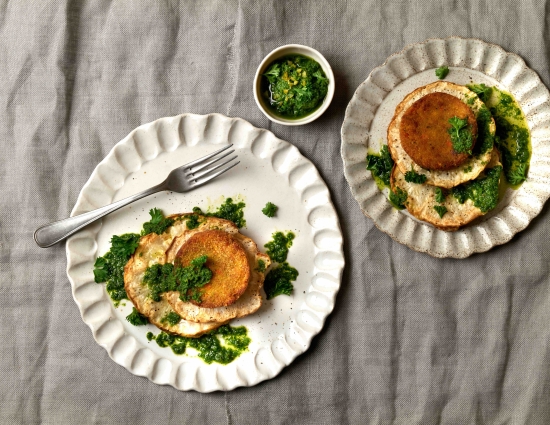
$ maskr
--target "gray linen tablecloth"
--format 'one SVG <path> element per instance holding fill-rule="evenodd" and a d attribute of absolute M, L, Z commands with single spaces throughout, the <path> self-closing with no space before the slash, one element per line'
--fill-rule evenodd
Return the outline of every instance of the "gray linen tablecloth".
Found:
<path fill-rule="evenodd" d="M 340 130 L 346 106 L 356 88 L 376 66 L 409 43 L 453 35 L 481 38 L 522 56 L 548 86 L 550 82 L 550 1 L 351 1 L 347 2 L 151 1 L 1 1 L 0 26 L 0 141 L 1 210 L 0 219 L 0 401 L 0 424 L 181 424 L 348 424 L 550 424 L 550 320 L 549 239 L 550 221 L 548 204 L 530 226 L 505 245 L 464 260 L 435 259 L 394 242 L 362 214 L 344 178 L 340 150 Z M 49 249 L 39 249 L 31 237 L 36 226 L 67 216 L 93 169 L 119 140 L 140 124 L 185 112 L 202 113 L 216 112 L 245 119 L 296 145 L 318 168 L 329 187 L 342 224 L 347 264 L 334 311 L 309 349 L 274 379 L 254 387 L 208 394 L 183 392 L 136 377 L 110 359 L 81 319 L 67 279 L 64 243 Z M 250 85 L 258 63 L 271 49 L 290 42 L 310 45 L 321 51 L 332 65 L 336 78 L 336 95 L 328 111 L 315 123 L 300 127 L 286 127 L 270 123 L 255 106 Z"/>

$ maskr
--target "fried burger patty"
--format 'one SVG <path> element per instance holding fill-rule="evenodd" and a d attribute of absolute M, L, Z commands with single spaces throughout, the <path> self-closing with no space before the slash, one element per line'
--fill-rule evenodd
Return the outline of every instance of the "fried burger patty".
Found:
<path fill-rule="evenodd" d="M 397 166 L 403 174 L 412 169 L 426 176 L 426 184 L 447 188 L 451 188 L 457 185 L 476 178 L 485 168 L 491 159 L 492 147 L 482 154 L 469 156 L 461 165 L 445 170 L 428 170 L 417 164 L 405 149 L 401 137 L 401 124 L 404 116 L 419 100 L 432 94 L 446 94 L 455 98 L 473 112 L 475 118 L 485 106 L 481 100 L 467 87 L 444 81 L 438 81 L 417 89 L 407 95 L 396 108 L 394 116 L 388 128 L 387 137 L 390 153 Z M 447 127 L 443 130 L 443 136 L 448 137 L 447 130 L 449 126 L 448 119 L 443 118 L 441 123 Z M 489 132 L 494 135 L 496 130 L 495 121 L 491 118 L 489 126 Z M 424 156 L 431 158 L 432 162 L 436 163 L 438 154 L 427 152 Z M 409 150 L 414 151 L 412 155 L 420 156 L 416 149 L 409 146 Z M 418 116 L 421 112 L 419 106 L 417 112 L 413 115 Z M 406 128 L 413 127 L 406 124 Z M 411 121 L 417 122 L 417 119 Z"/>
<path fill-rule="evenodd" d="M 455 117 L 467 120 L 473 136 L 472 150 L 477 134 L 477 124 L 475 116 L 472 110 L 458 98 L 449 94 L 440 92 L 430 93 L 413 103 L 403 114 L 399 131 L 402 147 L 412 159 L 416 163 L 421 167 L 428 170 L 448 170 L 458 167 L 468 160 L 468 153 L 458 153 L 454 150 L 448 131 L 451 127 L 449 119 Z"/>
<path fill-rule="evenodd" d="M 176 264 L 183 266 L 189 266 L 192 260 L 202 255 L 207 255 L 206 265 L 212 272 L 212 277 L 209 283 L 196 291 L 201 294 L 200 302 L 189 300 L 194 304 L 204 308 L 213 308 L 231 305 L 240 297 L 247 288 L 250 276 L 250 267 L 243 246 L 229 234 L 220 230 L 206 230 L 195 234 L 180 248 L 176 256 Z"/>

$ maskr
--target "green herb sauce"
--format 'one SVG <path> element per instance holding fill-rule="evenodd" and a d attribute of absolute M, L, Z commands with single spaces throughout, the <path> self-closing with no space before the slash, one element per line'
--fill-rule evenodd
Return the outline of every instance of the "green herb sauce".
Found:
<path fill-rule="evenodd" d="M 239 228 L 246 226 L 246 221 L 244 218 L 244 212 L 243 210 L 246 206 L 244 202 L 234 203 L 232 198 L 227 198 L 223 204 L 216 210 L 211 212 L 204 212 L 198 207 L 194 207 L 192 211 L 196 214 L 211 217 L 215 217 L 225 219 L 231 221 Z"/>
<path fill-rule="evenodd" d="M 404 176 L 406 182 L 409 182 L 419 184 L 423 184 L 427 180 L 427 176 L 423 174 L 417 173 L 414 169 L 412 165 L 411 166 L 411 170 L 406 172 Z"/>
<path fill-rule="evenodd" d="M 266 276 L 264 284 L 264 288 L 268 300 L 273 298 L 278 295 L 291 295 L 293 288 L 292 282 L 295 281 L 299 274 L 297 270 L 289 265 L 287 262 L 283 262 L 283 263 L 272 269 Z"/>
<path fill-rule="evenodd" d="M 481 155 L 485 153 L 493 147 L 494 143 L 494 137 L 490 129 L 492 116 L 489 110 L 486 106 L 482 106 L 478 112 L 476 118 L 477 125 L 478 129 L 477 140 L 472 152 L 475 155 Z"/>
<path fill-rule="evenodd" d="M 188 229 L 194 229 L 198 228 L 201 223 L 199 214 L 191 214 L 189 215 L 183 216 L 182 219 L 186 220 L 186 225 Z"/>
<path fill-rule="evenodd" d="M 472 146 L 474 142 L 471 128 L 468 124 L 468 120 L 460 118 L 456 116 L 449 119 L 451 126 L 448 131 L 448 132 L 451 137 L 451 141 L 453 146 L 453 150 L 458 153 L 465 153 L 472 154 Z"/>
<path fill-rule="evenodd" d="M 124 267 L 137 248 L 140 237 L 152 233 L 162 234 L 169 227 L 174 223 L 174 219 L 166 219 L 159 209 L 154 208 L 149 211 L 152 220 L 143 224 L 143 228 L 140 234 L 131 233 L 125 234 L 119 236 L 115 235 L 111 238 L 111 246 L 108 252 L 101 257 L 97 258 L 94 264 L 94 279 L 96 283 L 106 283 L 106 289 L 116 308 L 122 299 L 128 299 L 124 286 Z"/>
<path fill-rule="evenodd" d="M 237 327 L 233 327 L 229 325 L 224 325 L 198 338 L 188 338 L 169 334 L 162 332 L 155 336 L 151 331 L 146 336 L 149 341 L 155 340 L 160 347 L 170 347 L 175 354 L 180 355 L 185 354 L 188 347 L 198 351 L 198 356 L 208 364 L 215 363 L 226 364 L 230 363 L 247 350 L 251 341 L 244 326 Z"/>
<path fill-rule="evenodd" d="M 170 263 L 162 264 L 155 264 L 147 268 L 145 272 L 142 284 L 147 285 L 151 292 L 150 296 L 152 300 L 157 302 L 161 299 L 160 294 L 171 291 L 179 291 L 181 301 L 186 301 L 193 300 L 200 303 L 200 298 L 201 294 L 197 289 L 207 284 L 212 279 L 212 272 L 205 265 L 207 258 L 205 254 L 192 260 L 190 266 L 181 267 Z"/>
<path fill-rule="evenodd" d="M 106 282 L 106 289 L 116 308 L 122 299 L 127 299 L 127 295 L 124 286 L 124 268 L 129 259 L 137 247 L 140 235 L 131 233 L 118 236 L 114 235 L 111 239 L 111 247 L 109 251 L 101 257 L 97 258 L 94 264 L 94 279 L 96 283 L 102 283 Z"/>
<path fill-rule="evenodd" d="M 270 202 L 267 202 L 265 207 L 262 209 L 262 213 L 268 217 L 270 218 L 274 217 L 278 209 L 278 207 L 274 204 Z"/>
<path fill-rule="evenodd" d="M 385 187 L 390 187 L 390 177 L 394 162 L 391 156 L 387 145 L 383 145 L 379 154 L 375 154 L 369 153 L 366 158 L 367 166 L 366 165 L 367 170 L 371 171 L 372 175 L 381 191 Z"/>
<path fill-rule="evenodd" d="M 276 232 L 272 234 L 272 240 L 265 244 L 264 247 L 267 248 L 267 253 L 272 260 L 276 262 L 281 263 L 285 262 L 287 258 L 289 249 L 292 246 L 295 235 L 293 232 L 289 232 L 285 235 L 284 233 L 280 232 Z"/>
<path fill-rule="evenodd" d="M 441 66 L 435 70 L 435 74 L 439 80 L 443 79 L 447 76 L 449 72 L 449 68 L 446 66 Z"/>
<path fill-rule="evenodd" d="M 261 273 L 265 272 L 266 268 L 266 266 L 264 260 L 260 259 L 257 262 L 257 266 L 256 270 Z"/>
<path fill-rule="evenodd" d="M 132 311 L 126 318 L 126 320 L 130 323 L 135 326 L 140 326 L 145 325 L 149 323 L 148 318 L 140 313 L 139 312 L 134 306 L 132 310 Z"/>
<path fill-rule="evenodd" d="M 502 155 L 502 162 L 506 179 L 510 185 L 517 187 L 526 179 L 531 156 L 530 135 L 526 119 L 518 104 L 510 94 L 493 87 L 493 95 L 488 99 L 487 103 L 495 120 L 497 128 L 495 142 Z"/>
<path fill-rule="evenodd" d="M 526 119 L 517 102 L 510 93 L 501 90 L 495 87 L 489 87 L 484 84 L 474 84 L 467 87 L 475 92 L 488 108 L 485 114 L 493 117 L 496 124 L 496 134 L 494 142 L 502 155 L 502 159 L 503 169 L 506 180 L 512 187 L 517 188 L 527 177 L 531 154 L 531 145 L 529 129 Z"/>
<path fill-rule="evenodd" d="M 392 205 L 396 208 L 401 210 L 405 208 L 405 203 L 408 197 L 407 193 L 405 191 L 398 187 L 396 187 L 396 191 L 394 192 L 390 190 L 389 195 L 389 199 Z"/>
<path fill-rule="evenodd" d="M 168 324 L 174 326 L 178 324 L 181 320 L 181 318 L 176 312 L 172 311 L 171 311 L 161 318 L 160 322 L 164 324 Z"/>
<path fill-rule="evenodd" d="M 321 66 L 314 60 L 302 55 L 290 55 L 276 60 L 269 65 L 261 81 L 261 91 L 263 99 L 270 109 L 276 114 L 286 118 L 301 118 L 313 112 L 321 105 L 327 94 L 329 81 Z"/>
<path fill-rule="evenodd" d="M 496 207 L 499 199 L 499 184 L 500 174 L 502 170 L 502 166 L 497 166 L 485 171 L 485 176 L 469 182 L 462 184 L 451 189 L 452 195 L 456 198 L 459 203 L 463 204 L 467 199 L 471 199 L 474 205 L 484 213 L 485 213 Z"/>

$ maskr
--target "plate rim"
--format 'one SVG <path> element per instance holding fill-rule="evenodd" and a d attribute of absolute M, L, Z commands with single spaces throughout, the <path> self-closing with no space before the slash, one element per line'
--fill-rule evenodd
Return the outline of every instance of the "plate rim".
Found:
<path fill-rule="evenodd" d="M 182 361 L 176 364 L 172 359 L 152 354 L 155 365 L 149 368 L 147 373 L 142 373 L 133 366 L 133 360 L 140 351 L 152 350 L 142 344 L 131 334 L 124 331 L 125 324 L 115 316 L 110 314 L 108 319 L 99 325 L 92 323 L 85 318 L 86 309 L 77 296 L 76 290 L 82 286 L 92 283 L 97 286 L 90 278 L 91 269 L 87 272 L 86 282 L 78 281 L 82 276 L 76 276 L 73 268 L 83 263 L 93 262 L 97 256 L 97 235 L 101 227 L 100 223 L 90 226 L 93 230 L 85 228 L 75 234 L 68 239 L 65 246 L 67 262 L 66 272 L 71 285 L 71 291 L 83 321 L 90 329 L 95 342 L 106 350 L 110 358 L 136 376 L 144 376 L 156 384 L 169 385 L 179 390 L 194 390 L 198 392 L 227 391 L 240 387 L 249 387 L 275 377 L 297 357 L 308 350 L 314 337 L 324 328 L 327 317 L 332 313 L 341 284 L 345 265 L 344 246 L 344 238 L 337 212 L 330 195 L 330 191 L 314 163 L 300 153 L 299 149 L 292 144 L 279 138 L 269 130 L 256 127 L 242 118 L 230 117 L 217 113 L 203 114 L 185 113 L 174 116 L 163 117 L 137 127 L 112 147 L 108 153 L 96 166 L 80 192 L 70 216 L 89 210 L 89 192 L 97 178 L 107 188 L 98 171 L 102 165 L 120 161 L 116 156 L 116 147 L 130 143 L 138 131 L 161 125 L 166 122 L 178 120 L 178 131 L 179 139 L 174 151 L 187 143 L 182 138 L 179 128 L 183 120 L 187 119 L 205 122 L 205 129 L 209 122 L 228 123 L 230 130 L 237 122 L 246 126 L 248 132 L 257 132 L 257 136 L 240 147 L 249 150 L 256 157 L 252 149 L 255 140 L 263 135 L 278 146 L 270 154 L 257 160 L 272 160 L 274 153 L 286 150 L 295 157 L 297 163 L 282 172 L 276 169 L 272 161 L 270 165 L 282 178 L 287 178 L 285 183 L 300 196 L 309 187 L 322 185 L 324 199 L 323 212 L 329 212 L 334 225 L 329 228 L 339 233 L 339 243 L 329 249 L 317 247 L 313 239 L 326 228 L 326 224 L 315 228 L 308 218 L 307 223 L 311 231 L 311 245 L 315 257 L 324 252 L 335 253 L 338 260 L 330 271 L 336 286 L 320 291 L 313 286 L 313 279 L 324 271 L 314 264 L 308 279 L 309 285 L 305 290 L 309 293 L 320 294 L 329 300 L 324 310 L 316 310 L 309 304 L 307 298 L 295 307 L 290 324 L 286 323 L 281 334 L 271 339 L 269 344 L 271 368 L 267 373 L 260 371 L 254 361 L 255 372 L 252 378 L 239 376 L 236 364 L 238 360 L 229 364 L 234 366 L 238 382 L 227 383 L 216 378 L 222 366 L 215 363 L 211 365 L 202 362 L 195 367 L 182 357 Z M 123 333 L 112 343 L 105 343 L 98 340 L 96 334 L 108 321 L 121 323 Z M 294 169 L 306 163 L 309 172 L 314 171 L 312 176 L 301 192 L 290 183 L 289 176 Z M 117 358 L 113 353 L 113 348 L 121 338 L 129 338 L 132 346 L 130 360 Z M 305 329 L 299 325 L 299 314 L 304 311 L 315 311 L 320 322 L 318 328 Z M 159 382 L 154 377 L 155 366 L 163 359 L 171 363 L 171 371 L 168 381 Z M 190 371 L 196 374 L 190 385 L 178 385 L 177 375 L 184 364 L 191 364 Z M 142 160 L 137 170 L 126 171 L 121 185 L 109 194 L 109 203 L 120 188 L 124 186 L 129 175 L 138 170 L 146 163 L 155 159 L 162 153 L 168 150 L 160 148 L 152 158 Z M 216 379 L 216 385 L 201 387 L 197 381 L 197 373 L 210 369 Z M 74 241 L 91 239 L 92 249 L 84 254 L 75 250 Z M 278 340 L 282 340 L 287 348 L 283 348 L 286 358 L 278 357 L 273 354 L 272 347 Z M 300 330 L 302 339 L 291 347 L 292 339 L 288 334 L 291 328 Z M 107 301 L 111 309 L 115 309 L 103 286 L 101 298 L 91 305 Z M 307 216 L 320 205 L 314 205 L 309 209 L 302 204 Z M 189 146 L 194 146 L 205 142 L 204 131 L 198 142 Z M 254 355 L 253 361 L 265 347 L 259 346 Z M 226 144 L 230 136 L 230 131 L 222 137 Z M 158 130 L 156 134 L 158 144 Z"/>
<path fill-rule="evenodd" d="M 387 57 L 384 63 L 372 69 L 367 78 L 359 84 L 347 105 L 340 133 L 341 143 L 340 154 L 343 162 L 344 174 L 352 195 L 358 204 L 363 214 L 370 219 L 379 230 L 388 235 L 397 242 L 415 251 L 427 254 L 436 258 L 448 258 L 463 259 L 478 253 L 486 252 L 497 246 L 507 243 L 518 233 L 524 230 L 535 217 L 539 215 L 550 196 L 550 191 L 546 191 L 545 195 L 536 197 L 541 203 L 529 217 L 525 224 L 513 227 L 511 232 L 502 238 L 496 240 L 492 239 L 490 244 L 481 246 L 475 246 L 460 252 L 450 251 L 441 252 L 433 249 L 433 243 L 426 247 L 422 247 L 410 240 L 406 240 L 383 225 L 374 217 L 372 212 L 364 209 L 356 194 L 346 162 L 346 138 L 345 131 L 350 119 L 352 107 L 359 97 L 359 93 L 363 85 L 371 82 L 374 74 L 387 68 L 394 59 L 405 56 L 407 52 L 416 47 L 423 46 L 433 43 L 444 42 L 446 49 L 450 41 L 459 41 L 463 43 L 479 43 L 489 49 L 495 49 L 506 58 L 510 57 L 522 67 L 519 76 L 525 72 L 536 81 L 533 89 L 540 88 L 546 92 L 547 99 L 536 107 L 534 111 L 545 106 L 550 111 L 550 93 L 538 74 L 526 64 L 524 59 L 515 53 L 507 51 L 498 44 L 490 43 L 478 38 L 455 36 L 443 38 L 428 38 L 422 41 L 407 44 L 399 51 L 393 53 Z M 417 69 L 411 66 L 415 70 L 412 74 L 401 80 L 389 91 L 378 86 L 385 94 L 381 101 L 377 105 L 369 124 L 367 133 L 370 133 L 373 119 L 379 107 L 393 89 L 412 76 L 431 69 L 436 69 L 429 66 L 421 69 Z M 427 223 L 421 223 L 399 212 L 403 217 L 414 222 L 416 229 L 420 226 L 429 226 L 429 232 L 436 234 L 440 232 L 451 234 L 438 229 Z M 481 70 L 464 65 L 460 66 L 446 64 L 447 66 L 480 72 L 504 85 L 501 81 Z M 369 172 L 367 180 L 371 184 L 375 184 Z M 473 226 L 466 226 L 453 234 L 456 234 Z M 379 189 L 378 194 L 386 197 Z M 510 206 L 505 205 L 501 211 Z M 368 134 L 365 138 L 365 144 L 368 139 Z M 530 134 L 532 140 L 532 131 L 530 127 Z M 388 207 L 392 208 L 387 200 Z"/>

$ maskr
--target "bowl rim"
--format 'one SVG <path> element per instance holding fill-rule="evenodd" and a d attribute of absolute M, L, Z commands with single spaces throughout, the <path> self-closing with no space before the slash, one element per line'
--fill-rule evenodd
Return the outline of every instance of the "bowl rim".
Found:
<path fill-rule="evenodd" d="M 273 122 L 284 125 L 291 126 L 303 125 L 312 122 L 323 114 L 329 106 L 334 96 L 335 86 L 334 75 L 331 67 L 329 63 L 326 59 L 320 52 L 313 48 L 305 45 L 297 44 L 288 44 L 278 47 L 266 55 L 261 62 L 256 71 L 253 83 L 253 90 L 255 102 L 260 110 L 267 118 Z M 305 117 L 297 119 L 287 119 L 275 115 L 268 111 L 261 102 L 259 94 L 259 87 L 262 70 L 271 62 L 276 59 L 285 55 L 294 53 L 299 54 L 308 55 L 295 50 L 304 50 L 311 53 L 310 58 L 318 62 L 329 79 L 329 82 L 327 94 L 320 107 Z"/>

